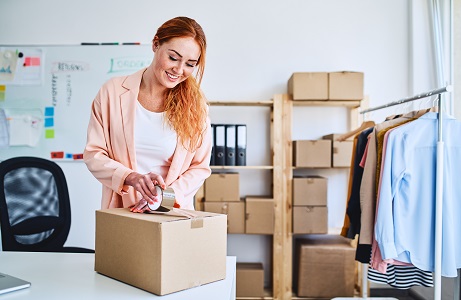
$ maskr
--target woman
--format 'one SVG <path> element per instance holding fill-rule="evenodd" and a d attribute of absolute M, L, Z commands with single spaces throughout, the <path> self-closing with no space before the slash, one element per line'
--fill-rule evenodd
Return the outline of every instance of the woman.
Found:
<path fill-rule="evenodd" d="M 202 28 L 195 20 L 185 17 L 178 17 L 165 22 L 158 30 L 153 40 L 152 46 L 154 57 L 150 66 L 131 75 L 113 78 L 104 84 L 93 101 L 87 136 L 87 142 L 84 153 L 84 160 L 91 173 L 103 184 L 102 201 L 102 208 L 131 207 L 132 212 L 143 212 L 149 209 L 146 203 L 153 204 L 158 200 L 155 184 L 164 189 L 168 186 L 174 190 L 176 200 L 175 207 L 194 210 L 193 197 L 206 178 L 212 173 L 209 166 L 211 151 L 211 129 L 207 101 L 199 88 L 205 67 L 206 40 Z"/>

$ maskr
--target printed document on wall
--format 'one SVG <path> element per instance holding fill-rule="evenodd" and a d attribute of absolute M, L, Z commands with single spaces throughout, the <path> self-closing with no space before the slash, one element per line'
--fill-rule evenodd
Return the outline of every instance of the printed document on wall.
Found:
<path fill-rule="evenodd" d="M 0 85 L 41 85 L 43 82 L 43 75 L 44 57 L 43 50 L 39 48 L 11 47 L 0 47 Z"/>
<path fill-rule="evenodd" d="M 35 147 L 38 143 L 40 139 L 41 135 L 43 131 L 43 120 L 40 110 L 9 111 L 7 109 L 6 112 L 9 130 L 9 146 L 24 146 Z"/>

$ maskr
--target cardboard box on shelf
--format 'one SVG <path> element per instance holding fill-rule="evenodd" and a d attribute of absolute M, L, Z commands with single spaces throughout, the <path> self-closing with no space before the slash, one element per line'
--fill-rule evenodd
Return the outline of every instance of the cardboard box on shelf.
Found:
<path fill-rule="evenodd" d="M 321 168 L 331 168 L 331 140 L 320 139 L 322 140 L 293 140 L 293 165 L 296 167 Z"/>
<path fill-rule="evenodd" d="M 224 279 L 226 274 L 227 228 L 227 215 L 206 212 L 192 211 L 197 217 L 191 219 L 180 216 L 162 214 L 132 213 L 126 208 L 116 208 L 114 209 L 104 209 L 96 211 L 95 271 L 134 286 L 158 295 L 163 295 Z"/>
<path fill-rule="evenodd" d="M 262 263 L 236 263 L 236 297 L 264 297 L 264 272 Z"/>
<path fill-rule="evenodd" d="M 332 167 L 351 167 L 351 161 L 353 146 L 353 141 L 351 140 L 339 141 L 337 140 L 340 134 L 330 134 L 322 137 L 323 139 L 327 139 L 332 141 L 332 152 L 331 150 L 332 156 L 331 160 L 332 162 Z"/>
<path fill-rule="evenodd" d="M 210 177 L 206 179 L 205 184 L 205 202 L 213 201 L 222 202 L 240 201 L 239 173 L 212 173 Z"/>
<path fill-rule="evenodd" d="M 328 72 L 294 72 L 288 81 L 288 94 L 292 95 L 293 100 L 328 100 Z"/>
<path fill-rule="evenodd" d="M 259 197 L 247 196 L 245 202 L 246 200 L 245 233 L 250 234 L 274 234 L 274 198 Z"/>
<path fill-rule="evenodd" d="M 293 206 L 293 234 L 326 234 L 328 231 L 328 213 L 327 206 Z"/>
<path fill-rule="evenodd" d="M 364 73 L 360 72 L 343 71 L 341 72 L 332 72 L 328 73 L 329 91 L 329 100 L 362 100 L 364 97 Z"/>
<path fill-rule="evenodd" d="M 244 200 L 239 202 L 204 202 L 204 210 L 208 212 L 218 213 L 227 215 L 227 232 L 234 234 L 245 234 L 245 204 Z"/>
<path fill-rule="evenodd" d="M 294 278 L 298 297 L 320 298 L 349 297 L 354 297 L 355 261 L 355 249 L 346 238 L 338 235 L 314 235 L 304 239 L 300 239 L 296 240 L 296 246 Z"/>
<path fill-rule="evenodd" d="M 327 206 L 327 191 L 328 179 L 324 177 L 318 176 L 309 176 L 307 177 L 297 177 L 293 178 L 293 200 L 292 202 L 294 206 Z"/>

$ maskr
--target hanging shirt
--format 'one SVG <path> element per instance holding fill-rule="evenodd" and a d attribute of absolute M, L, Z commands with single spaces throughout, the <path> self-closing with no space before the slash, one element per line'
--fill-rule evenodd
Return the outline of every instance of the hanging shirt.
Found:
<path fill-rule="evenodd" d="M 165 112 L 159 113 L 153 112 L 146 110 L 137 100 L 136 117 L 135 122 L 134 139 L 136 152 L 137 172 L 143 174 L 151 172 L 161 175 L 165 179 L 168 172 L 172 157 L 176 147 L 177 134 L 164 120 L 165 116 Z"/>
<path fill-rule="evenodd" d="M 367 157 L 365 161 L 364 168 L 360 190 L 361 223 L 359 242 L 361 244 L 372 244 L 375 221 L 376 184 L 376 170 L 378 162 L 377 136 L 379 132 L 389 127 L 409 120 L 418 118 L 423 115 L 422 111 L 427 112 L 426 110 L 416 110 L 399 117 L 389 118 L 384 122 L 375 125 L 373 132 L 369 136 L 369 140 L 367 150 Z"/>
<path fill-rule="evenodd" d="M 381 251 L 383 259 L 393 258 L 403 262 L 411 263 L 421 270 L 434 271 L 435 217 L 436 154 L 438 125 L 437 118 L 437 113 L 430 112 L 412 122 L 395 129 L 388 137 L 385 162 L 383 169 L 375 229 L 375 237 Z M 461 227 L 461 200 L 461 187 L 457 174 L 461 167 L 461 122 L 444 114 L 443 121 L 444 158 L 443 190 L 442 261 L 442 276 L 449 277 L 457 277 L 457 268 L 461 268 L 461 241 L 458 237 Z"/>
<path fill-rule="evenodd" d="M 387 284 L 395 288 L 402 289 L 408 289 L 415 286 L 433 287 L 433 277 L 432 272 L 425 272 L 415 268 L 414 266 L 409 266 L 395 265 L 389 264 L 385 275 L 380 272 L 371 268 L 368 269 L 367 278 L 371 281 L 377 283 L 383 284 Z"/>

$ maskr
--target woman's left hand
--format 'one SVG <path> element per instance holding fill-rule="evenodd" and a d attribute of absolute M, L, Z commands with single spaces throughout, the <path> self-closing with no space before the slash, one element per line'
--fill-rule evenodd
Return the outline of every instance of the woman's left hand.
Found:
<path fill-rule="evenodd" d="M 148 200 L 147 200 L 143 198 L 142 199 L 137 202 L 137 203 L 130 207 L 130 211 L 133 212 L 138 213 L 142 213 L 146 211 L 152 211 L 152 210 L 148 205 Z M 155 201 L 150 200 L 149 203 L 152 205 L 156 202 L 160 201 L 158 195 L 156 196 L 155 197 Z"/>

